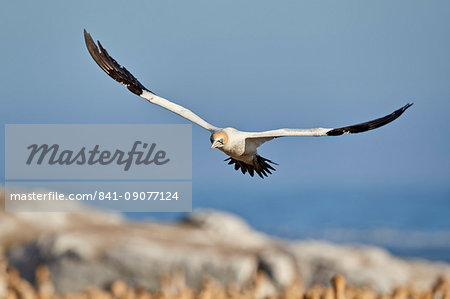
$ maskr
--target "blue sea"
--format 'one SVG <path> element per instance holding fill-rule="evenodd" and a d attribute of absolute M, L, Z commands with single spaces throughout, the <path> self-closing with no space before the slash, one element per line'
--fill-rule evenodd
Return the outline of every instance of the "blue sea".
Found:
<path fill-rule="evenodd" d="M 259 192 L 250 190 L 235 190 L 219 196 L 212 186 L 210 190 L 197 188 L 193 183 L 193 209 L 211 209 L 227 211 L 240 216 L 255 229 L 277 237 L 294 240 L 315 239 L 329 241 L 342 244 L 363 244 L 383 247 L 395 255 L 410 258 L 421 258 L 430 260 L 450 262 L 450 187 L 425 188 L 421 186 L 392 186 L 388 188 L 374 187 L 343 187 L 323 188 L 322 186 L 302 188 L 301 193 L 297 190 L 266 190 Z M 149 220 L 168 221 L 175 221 L 186 216 L 185 213 L 125 213 L 128 218 L 139 221 Z"/>

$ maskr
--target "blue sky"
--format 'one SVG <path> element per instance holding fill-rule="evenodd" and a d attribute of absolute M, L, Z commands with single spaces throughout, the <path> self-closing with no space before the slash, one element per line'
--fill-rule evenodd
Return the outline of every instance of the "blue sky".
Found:
<path fill-rule="evenodd" d="M 381 129 L 351 136 L 314 138 L 283 138 L 265 144 L 260 150 L 261 155 L 279 163 L 274 175 L 264 180 L 241 175 L 223 162 L 224 154 L 217 150 L 211 151 L 208 132 L 193 125 L 193 178 L 194 204 L 208 207 L 208 198 L 221 203 L 214 206 L 239 211 L 239 206 L 253 203 L 266 194 L 290 195 L 282 204 L 287 205 L 305 192 L 327 192 L 338 201 L 350 197 L 370 198 L 375 190 L 396 190 L 397 194 L 407 196 L 400 190 L 414 190 L 431 195 L 436 192 L 450 199 L 450 58 L 450 2 L 444 1 L 193 1 L 33 1 L 6 1 L 0 13 L 0 51 L 2 62 L 0 98 L 2 102 L 0 112 L 2 123 L 187 123 L 184 119 L 140 99 L 109 78 L 95 65 L 84 46 L 82 31 L 85 27 L 95 39 L 99 39 L 112 56 L 125 66 L 148 88 L 165 97 L 189 108 L 207 120 L 220 127 L 230 126 L 245 130 L 263 130 L 286 127 L 298 128 L 343 126 L 386 115 L 409 102 L 416 103 L 401 118 Z M 3 142 L 0 151 L 3 181 L 4 151 Z M 441 207 L 448 212 L 450 204 Z"/>

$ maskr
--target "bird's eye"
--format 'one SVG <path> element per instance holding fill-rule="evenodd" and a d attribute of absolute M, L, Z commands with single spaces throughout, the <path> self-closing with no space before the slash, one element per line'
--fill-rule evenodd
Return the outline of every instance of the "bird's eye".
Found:
<path fill-rule="evenodd" d="M 218 140 L 222 145 L 223 143 L 223 138 L 222 138 Z"/>

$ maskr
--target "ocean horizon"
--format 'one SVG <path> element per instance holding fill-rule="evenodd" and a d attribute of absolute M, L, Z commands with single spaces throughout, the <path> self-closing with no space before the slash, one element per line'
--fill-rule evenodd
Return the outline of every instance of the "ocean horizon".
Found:
<path fill-rule="evenodd" d="M 327 241 L 340 244 L 356 244 L 377 246 L 384 248 L 395 255 L 406 258 L 422 258 L 428 260 L 450 262 L 450 188 L 446 187 L 424 189 L 419 186 L 406 188 L 402 186 L 378 187 L 347 187 L 323 189 L 313 187 L 304 189 L 301 193 L 295 190 L 286 190 L 282 192 L 266 190 L 263 196 L 252 194 L 251 189 L 234 191 L 225 196 L 212 198 L 206 195 L 211 193 L 206 190 L 198 191 L 193 185 L 193 211 L 200 209 L 209 209 L 229 212 L 243 218 L 252 228 L 275 237 L 291 240 L 303 240 L 310 239 Z M 127 218 L 134 221 L 176 221 L 185 217 L 187 213 L 124 213 Z"/>

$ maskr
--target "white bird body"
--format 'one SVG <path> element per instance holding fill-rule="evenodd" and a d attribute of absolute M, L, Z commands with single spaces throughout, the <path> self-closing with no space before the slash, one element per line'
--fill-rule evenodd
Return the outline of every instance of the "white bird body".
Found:
<path fill-rule="evenodd" d="M 234 128 L 229 127 L 217 132 L 224 132 L 228 137 L 228 142 L 224 146 L 219 148 L 223 152 L 229 156 L 242 161 L 245 162 L 246 158 L 249 154 L 256 153 L 256 147 L 252 147 L 250 148 L 246 147 L 246 139 L 247 137 L 245 133 Z"/>
<path fill-rule="evenodd" d="M 252 164 L 255 155 L 257 155 L 257 148 L 266 141 L 274 138 L 249 138 L 251 132 L 240 131 L 234 128 L 228 127 L 214 133 L 224 132 L 227 136 L 229 140 L 221 147 L 217 148 L 227 155 L 237 160 L 248 164 Z"/>
<path fill-rule="evenodd" d="M 99 50 L 89 34 L 84 30 L 85 41 L 89 52 L 95 61 L 107 74 L 120 83 L 126 86 L 130 91 L 152 103 L 162 107 L 175 113 L 211 132 L 211 149 L 217 148 L 230 157 L 224 161 L 229 161 L 228 164 L 234 164 L 235 170 L 241 170 L 244 175 L 247 171 L 252 176 L 256 173 L 262 178 L 268 174 L 271 174 L 271 170 L 276 170 L 269 164 L 277 164 L 269 160 L 258 155 L 257 148 L 266 142 L 278 137 L 295 136 L 336 136 L 353 133 L 358 133 L 378 128 L 391 122 L 400 116 L 400 115 L 413 104 L 408 104 L 388 115 L 366 122 L 339 128 L 283 129 L 272 130 L 260 132 L 249 132 L 241 131 L 231 127 L 221 128 L 215 126 L 209 123 L 188 109 L 172 102 L 157 95 L 143 86 L 128 70 L 117 63 L 98 42 Z"/>

